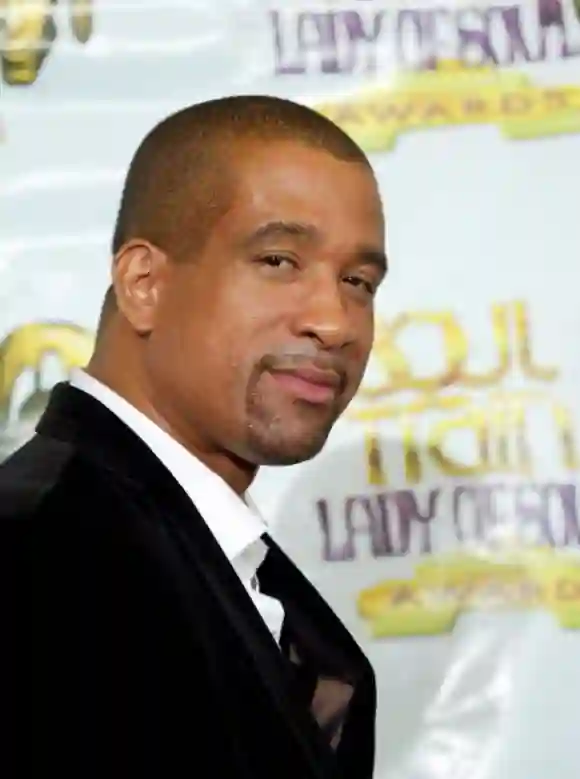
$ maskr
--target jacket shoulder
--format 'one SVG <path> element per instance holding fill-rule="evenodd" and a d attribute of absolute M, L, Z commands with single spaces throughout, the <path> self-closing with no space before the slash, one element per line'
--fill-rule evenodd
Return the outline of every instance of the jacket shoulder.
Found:
<path fill-rule="evenodd" d="M 114 503 L 118 488 L 113 477 L 105 469 L 100 469 L 82 455 L 69 443 L 39 436 L 35 436 L 0 465 L 0 523 L 21 518 L 31 517 L 53 519 L 58 515 L 76 509 L 86 510 L 95 500 L 100 504 Z"/>
<path fill-rule="evenodd" d="M 65 579 L 76 584 L 65 598 L 73 597 L 75 587 L 91 591 L 96 582 L 119 580 L 126 581 L 129 570 L 132 579 L 142 581 L 163 576 L 166 568 L 167 545 L 162 535 L 162 529 L 143 492 L 122 476 L 94 462 L 91 457 L 70 444 L 39 436 L 33 439 L 0 466 L 0 580 L 11 578 L 11 587 L 27 587 L 26 581 L 29 577 L 46 588 L 55 587 Z"/>

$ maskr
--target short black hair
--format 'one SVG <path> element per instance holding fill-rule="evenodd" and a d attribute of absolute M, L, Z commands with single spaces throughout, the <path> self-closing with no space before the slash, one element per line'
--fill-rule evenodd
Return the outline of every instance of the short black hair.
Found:
<path fill-rule="evenodd" d="M 114 254 L 131 238 L 145 238 L 164 250 L 169 250 L 174 242 L 187 236 L 190 246 L 197 234 L 201 239 L 209 231 L 216 217 L 223 213 L 224 198 L 227 194 L 228 170 L 235 166 L 235 141 L 255 139 L 261 141 L 292 140 L 323 150 L 340 159 L 369 164 L 365 153 L 343 130 L 321 114 L 306 106 L 278 97 L 255 95 L 241 95 L 212 100 L 192 105 L 171 115 L 159 123 L 142 141 L 131 162 L 125 182 L 113 237 L 112 250 Z"/>
<path fill-rule="evenodd" d="M 224 213 L 229 202 L 230 182 L 236 158 L 236 142 L 247 140 L 265 141 L 294 141 L 327 152 L 338 159 L 370 165 L 365 153 L 346 133 L 330 120 L 313 109 L 286 99 L 262 95 L 240 95 L 206 101 L 189 106 L 165 118 L 145 136 L 134 155 L 125 180 L 112 242 L 112 253 L 116 254 L 126 242 L 133 238 L 148 240 L 178 260 L 181 253 L 191 255 L 191 245 L 201 246 L 218 217 Z M 111 286 L 106 294 L 99 326 L 100 331 L 116 305 L 114 290 Z"/>

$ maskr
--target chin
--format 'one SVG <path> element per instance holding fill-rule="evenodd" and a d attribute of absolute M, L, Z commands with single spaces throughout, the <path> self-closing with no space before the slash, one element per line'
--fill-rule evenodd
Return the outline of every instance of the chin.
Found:
<path fill-rule="evenodd" d="M 314 452 L 281 452 L 271 453 L 263 456 L 258 464 L 260 466 L 267 466 L 271 467 L 288 466 L 296 465 L 307 461 L 314 458 L 318 454 L 320 450 Z"/>
<path fill-rule="evenodd" d="M 254 456 L 253 460 L 257 466 L 289 466 L 299 464 L 312 459 L 320 453 L 328 436 L 320 437 L 315 441 L 293 440 L 284 441 L 279 439 L 275 441 L 252 441 L 252 448 Z"/>

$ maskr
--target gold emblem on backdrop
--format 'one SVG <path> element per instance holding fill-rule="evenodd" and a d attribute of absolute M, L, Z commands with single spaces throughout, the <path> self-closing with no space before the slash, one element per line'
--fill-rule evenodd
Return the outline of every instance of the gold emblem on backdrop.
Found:
<path fill-rule="evenodd" d="M 70 29 L 76 41 L 82 44 L 87 43 L 92 36 L 94 20 L 94 0 L 0 0 L 0 48 L 1 78 L 4 83 L 14 86 L 29 86 L 35 83 L 59 35 L 54 13 L 61 8 L 65 8 Z"/>
<path fill-rule="evenodd" d="M 88 331 L 77 325 L 65 322 L 40 322 L 25 324 L 15 329 L 0 342 L 0 459 L 6 457 L 33 434 L 35 426 L 46 405 L 54 381 L 46 377 L 46 361 L 52 359 L 58 366 L 61 379 L 66 379 L 73 368 L 86 366 L 92 353 L 94 338 Z"/>

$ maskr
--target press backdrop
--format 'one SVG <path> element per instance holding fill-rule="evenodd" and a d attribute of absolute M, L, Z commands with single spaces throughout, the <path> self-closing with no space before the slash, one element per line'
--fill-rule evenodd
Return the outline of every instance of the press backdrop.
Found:
<path fill-rule="evenodd" d="M 382 187 L 387 211 L 392 272 L 377 301 L 379 334 L 363 389 L 318 459 L 301 467 L 264 471 L 253 496 L 274 525 L 277 537 L 323 592 L 367 650 L 379 676 L 378 779 L 578 779 L 580 702 L 580 592 L 578 491 L 579 351 L 580 0 L 524 0 L 494 5 L 476 0 L 372 0 L 180 0 L 0 0 L 1 99 L 0 104 L 0 397 L 2 457 L 30 434 L 52 384 L 87 359 L 109 268 L 108 244 L 125 168 L 142 135 L 165 114 L 192 102 L 231 93 L 263 92 L 293 98 L 318 108 L 339 123 L 369 151 Z"/>

